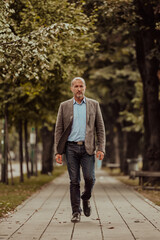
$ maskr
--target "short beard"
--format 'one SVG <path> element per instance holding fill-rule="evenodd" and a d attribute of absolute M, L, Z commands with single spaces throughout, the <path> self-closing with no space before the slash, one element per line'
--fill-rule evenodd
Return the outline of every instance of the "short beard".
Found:
<path fill-rule="evenodd" d="M 80 95 L 76 95 L 76 97 L 80 99 L 84 97 L 84 95 L 82 94 Z"/>

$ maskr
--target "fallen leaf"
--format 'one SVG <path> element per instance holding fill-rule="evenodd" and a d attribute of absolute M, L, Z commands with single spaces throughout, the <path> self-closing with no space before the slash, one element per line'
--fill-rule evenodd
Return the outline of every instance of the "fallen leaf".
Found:
<path fill-rule="evenodd" d="M 114 229 L 114 227 L 110 227 L 107 229 Z"/>

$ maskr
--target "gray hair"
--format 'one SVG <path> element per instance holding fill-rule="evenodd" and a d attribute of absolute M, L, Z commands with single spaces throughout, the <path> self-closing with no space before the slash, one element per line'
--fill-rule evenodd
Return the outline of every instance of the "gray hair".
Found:
<path fill-rule="evenodd" d="M 83 78 L 79 77 L 74 77 L 76 78 L 72 79 L 71 84 L 72 87 L 73 85 L 73 83 L 74 81 L 79 79 L 80 80 L 83 82 L 86 87 L 86 85 L 85 80 Z"/>

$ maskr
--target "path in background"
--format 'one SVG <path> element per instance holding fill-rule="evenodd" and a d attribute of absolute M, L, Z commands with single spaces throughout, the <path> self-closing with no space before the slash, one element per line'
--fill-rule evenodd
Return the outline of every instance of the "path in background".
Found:
<path fill-rule="evenodd" d="M 130 187 L 125 185 L 114 178 L 107 175 L 107 173 L 99 169 L 96 174 L 96 183 L 91 201 L 92 209 L 92 215 L 87 218 L 82 214 L 80 223 L 74 224 L 70 222 L 71 216 L 71 210 L 69 196 L 69 181 L 67 173 L 53 181 L 36 193 L 17 208 L 17 210 L 7 218 L 1 219 L 0 226 L 0 239 L 3 240 L 9 239 L 20 240 L 33 240 L 37 239 L 46 240 L 109 240 L 160 240 L 160 208 L 149 201 L 145 199 Z"/>
<path fill-rule="evenodd" d="M 21 176 L 20 175 L 20 166 L 19 162 L 15 161 L 12 161 L 12 165 L 13 177 Z M 96 160 L 96 169 L 100 170 L 99 169 L 101 168 L 102 163 L 103 162 L 97 159 Z M 41 171 L 42 164 L 41 161 L 38 161 L 37 163 L 37 167 L 38 171 Z M 8 166 L 8 177 L 11 178 L 11 169 L 9 163 Z M 25 173 L 27 172 L 26 163 L 23 163 L 23 172 Z M 0 165 L 0 180 L 1 178 L 1 163 Z M 61 166 L 58 164 L 54 163 L 55 165 L 56 167 L 56 165 Z M 30 167 L 31 169 L 31 166 Z"/>
<path fill-rule="evenodd" d="M 17 162 L 12 162 L 12 166 L 13 176 L 14 177 L 20 176 L 20 164 Z M 8 178 L 11 178 L 11 171 L 9 163 L 8 166 Z M 39 172 L 41 169 L 41 165 L 42 167 L 40 160 L 37 164 L 37 168 Z M 26 163 L 23 163 L 23 172 L 25 173 L 27 172 Z M 0 166 L 0 180 L 1 178 L 1 164 Z"/>

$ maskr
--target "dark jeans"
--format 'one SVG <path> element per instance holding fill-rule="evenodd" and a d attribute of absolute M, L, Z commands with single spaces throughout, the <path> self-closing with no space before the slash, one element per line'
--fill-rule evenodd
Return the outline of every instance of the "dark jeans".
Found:
<path fill-rule="evenodd" d="M 77 212 L 81 212 L 80 203 L 80 165 L 82 168 L 82 170 L 85 183 L 85 187 L 81 197 L 84 201 L 90 199 L 93 186 L 95 182 L 95 170 L 94 172 L 95 166 L 95 159 L 94 155 L 90 155 L 86 152 L 85 147 L 84 145 L 77 145 L 73 143 L 67 143 L 66 150 L 66 158 L 68 171 L 70 179 L 70 196 L 72 209 L 72 213 Z"/>

